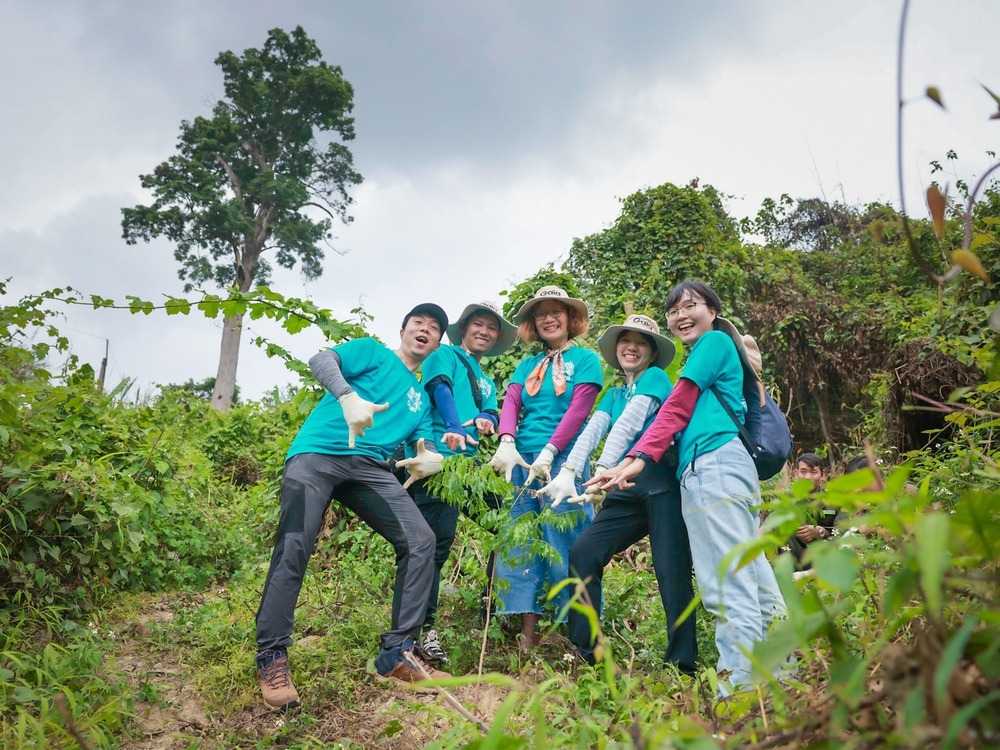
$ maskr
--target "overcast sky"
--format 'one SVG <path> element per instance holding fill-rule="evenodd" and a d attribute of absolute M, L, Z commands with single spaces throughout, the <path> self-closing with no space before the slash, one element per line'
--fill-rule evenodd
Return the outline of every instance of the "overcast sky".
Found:
<path fill-rule="evenodd" d="M 353 225 L 336 227 L 338 254 L 328 252 L 323 277 L 305 285 L 296 272 L 275 273 L 274 287 L 286 294 L 311 298 L 344 319 L 360 304 L 375 318 L 372 331 L 395 346 L 402 316 L 415 302 L 436 301 L 454 316 L 469 302 L 492 298 L 547 264 L 564 260 L 573 238 L 601 231 L 617 217 L 621 197 L 667 182 L 683 185 L 696 177 L 732 197 L 726 205 L 734 216 L 753 215 L 768 196 L 899 204 L 896 171 L 896 59 L 901 2 L 866 0 L 595 1 L 387 0 L 200 0 L 194 1 L 0 0 L 0 126 L 0 279 L 12 277 L 4 305 L 25 294 L 65 286 L 119 300 L 130 294 L 155 301 L 182 291 L 171 247 L 163 242 L 128 247 L 121 238 L 121 208 L 149 201 L 137 178 L 173 154 L 181 121 L 206 114 L 223 93 L 217 53 L 263 46 L 270 28 L 302 26 L 355 89 L 356 139 L 349 144 L 364 182 L 354 190 Z M 996 108 L 980 84 L 1000 92 L 999 1 L 914 2 L 910 10 L 904 79 L 906 200 L 909 213 L 923 216 L 922 189 L 930 179 L 929 162 L 954 149 L 961 159 L 944 179 L 972 181 L 988 167 L 987 150 L 1000 151 L 1000 122 L 986 119 Z M 97 368 L 109 341 L 109 386 L 131 376 L 137 393 L 152 393 L 152 385 L 215 376 L 221 321 L 72 309 L 61 324 L 77 355 Z M 250 399 L 294 378 L 248 342 L 254 332 L 270 336 L 305 359 L 325 344 L 316 331 L 292 336 L 251 321 L 241 350 L 238 383 Z M 921 98 L 928 84 L 941 88 L 947 112 Z"/>

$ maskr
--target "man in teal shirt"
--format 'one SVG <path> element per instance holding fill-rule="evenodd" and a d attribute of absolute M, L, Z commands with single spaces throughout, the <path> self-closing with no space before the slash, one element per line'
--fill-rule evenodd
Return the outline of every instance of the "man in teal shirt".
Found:
<path fill-rule="evenodd" d="M 427 303 L 414 307 L 403 320 L 399 346 L 395 351 L 370 338 L 356 339 L 316 354 L 308 364 L 327 392 L 302 425 L 286 456 L 281 489 L 281 509 L 275 545 L 257 616 L 257 677 L 266 705 L 283 711 L 299 705 L 299 696 L 291 680 L 287 652 L 293 640 L 294 611 L 309 558 L 331 500 L 335 498 L 394 546 L 397 564 L 390 630 L 381 634 L 376 668 L 380 677 L 406 683 L 447 676 L 428 665 L 417 643 L 431 587 L 435 536 L 414 503 L 394 477 L 387 460 L 400 443 L 417 443 L 413 457 L 403 462 L 415 480 L 439 471 L 442 457 L 424 446 L 434 444 L 428 397 L 415 374 L 431 353 L 437 349 L 447 326 L 447 316 L 439 306 Z"/>
<path fill-rule="evenodd" d="M 499 421 L 496 385 L 482 370 L 479 362 L 483 356 L 496 356 L 507 350 L 517 338 L 517 328 L 504 318 L 499 308 L 489 301 L 468 305 L 447 331 L 451 346 L 442 346 L 429 356 L 422 367 L 424 385 L 432 404 L 433 431 L 443 455 L 474 455 L 478 449 L 478 437 L 494 434 Z M 459 508 L 429 493 L 421 479 L 412 485 L 411 494 L 436 537 L 434 564 L 435 573 L 423 623 L 422 650 L 432 664 L 439 665 L 448 661 L 434 625 L 438 601 L 441 570 L 446 562 L 456 534 Z"/>

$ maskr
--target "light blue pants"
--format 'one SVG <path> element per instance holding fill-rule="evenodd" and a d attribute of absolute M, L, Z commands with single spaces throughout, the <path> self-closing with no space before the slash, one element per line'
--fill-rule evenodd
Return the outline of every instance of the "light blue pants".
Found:
<path fill-rule="evenodd" d="M 717 669 L 729 671 L 728 682 L 733 687 L 751 680 L 751 662 L 742 649 L 752 650 L 754 644 L 762 640 L 772 619 L 785 614 L 786 610 L 773 570 L 762 553 L 738 570 L 738 557 L 730 562 L 720 577 L 721 561 L 739 544 L 758 537 L 759 522 L 754 507 L 760 503 L 760 486 L 752 459 L 737 437 L 719 448 L 699 456 L 684 470 L 681 479 L 682 512 L 688 532 L 695 575 L 705 609 L 717 617 L 716 644 L 720 654 Z"/>
<path fill-rule="evenodd" d="M 551 586 L 569 577 L 569 551 L 574 541 L 595 516 L 592 503 L 572 504 L 565 502 L 551 509 L 556 514 L 577 514 L 576 522 L 569 530 L 559 531 L 547 522 L 542 524 L 541 539 L 558 553 L 559 561 L 549 561 L 537 555 L 529 555 L 523 547 L 497 549 L 495 581 L 507 581 L 506 592 L 502 584 L 497 587 L 497 615 L 534 613 L 542 614 L 546 583 Z M 538 515 L 545 505 L 552 507 L 549 496 L 536 497 L 529 491 L 538 489 L 546 483 L 537 479 L 521 492 L 521 486 L 527 477 L 527 470 L 515 466 L 511 479 L 517 490 L 513 503 L 510 507 L 510 522 L 528 514 Z M 571 586 L 562 589 L 553 601 L 558 613 L 568 603 L 573 592 Z M 553 460 L 551 476 L 557 476 L 568 455 L 567 450 Z M 537 454 L 525 453 L 521 455 L 529 465 L 535 460 Z M 578 481 L 577 490 L 582 493 L 582 487 Z"/>

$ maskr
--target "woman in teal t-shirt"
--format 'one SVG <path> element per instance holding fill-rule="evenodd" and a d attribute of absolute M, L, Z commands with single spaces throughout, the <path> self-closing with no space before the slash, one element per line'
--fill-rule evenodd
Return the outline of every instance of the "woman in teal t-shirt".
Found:
<path fill-rule="evenodd" d="M 541 342 L 543 351 L 520 362 L 506 391 L 498 431 L 500 442 L 490 464 L 518 488 L 510 509 L 511 522 L 525 515 L 540 513 L 549 502 L 535 492 L 553 474 L 558 474 L 577 438 L 602 386 L 603 376 L 598 355 L 575 344 L 574 337 L 586 334 L 590 317 L 585 302 L 571 297 L 559 287 L 545 286 L 521 307 L 513 319 L 524 343 Z M 545 582 L 551 586 L 569 576 L 569 550 L 574 540 L 593 517 L 593 506 L 588 502 L 581 506 L 564 505 L 553 507 L 552 512 L 579 516 L 569 528 L 561 530 L 546 522 L 541 523 L 541 538 L 560 556 L 558 561 L 547 560 L 520 546 L 498 550 L 494 577 L 497 582 L 506 581 L 498 590 L 497 614 L 522 615 L 520 648 L 526 652 L 538 644 L 537 626 L 541 617 Z M 570 592 L 564 588 L 554 600 L 559 612 L 568 601 Z"/>
<path fill-rule="evenodd" d="M 588 483 L 604 488 L 629 487 L 650 461 L 658 461 L 676 438 L 680 454 L 678 472 L 681 490 L 682 510 L 689 537 L 696 579 L 705 608 L 717 617 L 716 642 L 719 651 L 718 672 L 728 675 L 729 688 L 751 681 L 751 661 L 744 652 L 762 640 L 772 619 L 786 612 L 773 571 L 762 552 L 741 568 L 739 559 L 723 561 L 737 545 L 757 538 L 759 525 L 755 507 L 760 504 L 760 489 L 756 468 L 733 423 L 719 401 L 723 398 L 737 415 L 745 415 L 746 407 L 742 396 L 744 371 L 740 350 L 744 342 L 732 324 L 720 316 L 721 301 L 713 289 L 704 281 L 690 280 L 678 284 L 669 294 L 665 304 L 669 329 L 690 351 L 677 383 L 652 425 L 619 465 Z"/>
<path fill-rule="evenodd" d="M 589 603 L 601 613 L 603 570 L 613 557 L 648 535 L 654 569 L 669 631 L 665 662 L 693 675 L 697 655 L 696 624 L 693 613 L 680 622 L 693 597 L 690 549 L 681 510 L 680 492 L 673 462 L 665 460 L 648 466 L 631 489 L 610 492 L 593 521 L 575 541 L 570 552 L 570 568 L 575 576 L 584 581 Z M 607 390 L 558 476 L 540 491 L 551 496 L 555 504 L 568 497 L 568 502 L 580 502 L 594 495 L 572 497 L 574 485 L 589 465 L 591 455 L 601 440 L 605 443 L 596 464 L 599 473 L 618 463 L 641 437 L 670 393 L 673 385 L 664 369 L 675 359 L 675 344 L 660 333 L 655 321 L 645 316 L 630 314 L 621 325 L 610 326 L 598 340 L 598 347 L 606 363 L 622 374 L 623 383 Z M 568 636 L 584 660 L 593 665 L 600 656 L 597 635 L 587 615 L 572 608 L 568 615 Z"/>

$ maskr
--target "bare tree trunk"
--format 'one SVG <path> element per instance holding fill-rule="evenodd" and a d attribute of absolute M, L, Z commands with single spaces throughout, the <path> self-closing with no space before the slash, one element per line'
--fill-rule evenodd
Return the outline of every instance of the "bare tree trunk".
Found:
<path fill-rule="evenodd" d="M 220 354 L 220 359 L 211 401 L 212 407 L 219 411 L 226 412 L 231 408 L 235 389 L 238 360 L 242 329 L 242 314 L 224 318 L 224 324 Z"/>
<path fill-rule="evenodd" d="M 832 435 L 829 414 L 826 405 L 826 393 L 821 391 L 815 398 L 820 419 L 821 430 L 826 443 L 829 447 L 829 461 L 831 465 L 835 465 L 838 459 L 835 455 L 836 449 Z"/>

